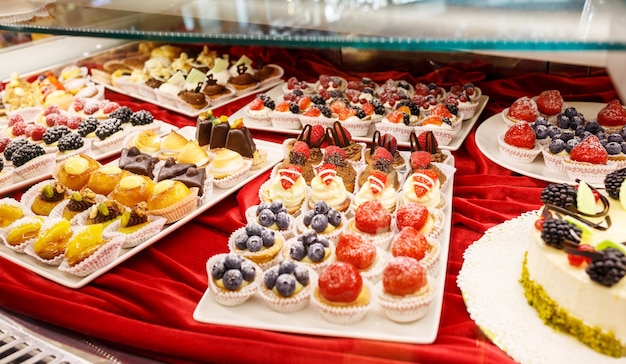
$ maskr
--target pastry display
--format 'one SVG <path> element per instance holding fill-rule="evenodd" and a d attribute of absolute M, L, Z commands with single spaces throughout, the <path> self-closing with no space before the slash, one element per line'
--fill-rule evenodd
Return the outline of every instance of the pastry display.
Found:
<path fill-rule="evenodd" d="M 383 272 L 382 283 L 378 288 L 378 298 L 381 305 L 386 316 L 393 321 L 406 323 L 416 321 L 424 317 L 428 312 L 428 308 L 434 296 L 434 289 L 431 277 L 427 275 L 426 271 L 416 259 L 404 256 L 399 256 L 391 259 L 385 267 Z"/>
<path fill-rule="evenodd" d="M 313 285 L 313 282 L 317 279 L 317 275 L 306 267 L 291 260 L 283 260 L 276 266 L 272 267 L 264 272 L 259 290 L 263 299 L 272 310 L 283 313 L 289 313 L 299 311 L 308 306 Z"/>
<path fill-rule="evenodd" d="M 83 188 L 88 182 L 92 173 L 100 168 L 101 164 L 90 156 L 83 154 L 73 156 L 68 158 L 57 166 L 57 170 L 55 176 L 61 184 L 72 190 L 77 191 Z"/>
<path fill-rule="evenodd" d="M 221 305 L 228 306 L 236 306 L 245 302 L 257 292 L 258 286 L 256 283 L 260 278 L 262 274 L 261 270 L 257 265 L 237 254 L 232 253 L 228 254 L 216 254 L 207 261 L 207 269 L 209 276 L 209 292 L 212 298 Z"/>
<path fill-rule="evenodd" d="M 351 264 L 337 261 L 332 263 L 319 274 L 317 285 L 314 290 L 312 297 L 312 301 L 320 313 L 323 318 L 330 322 L 338 324 L 350 324 L 361 320 L 365 317 L 371 306 L 372 300 L 371 284 L 367 280 L 363 280 L 357 268 Z"/>
<path fill-rule="evenodd" d="M 544 205 L 534 225 L 530 225 L 531 237 L 522 265 L 520 281 L 529 304 L 536 310 L 543 323 L 558 331 L 571 335 L 592 349 L 608 356 L 621 357 L 626 356 L 626 334 L 623 329 L 626 317 L 619 308 L 624 305 L 624 276 L 626 272 L 626 259 L 623 247 L 624 225 L 619 223 L 624 217 L 624 195 L 622 191 L 626 174 L 624 168 L 608 174 L 604 182 L 605 191 L 594 190 L 583 180 L 577 187 L 562 183 L 552 183 L 542 190 L 540 198 Z"/>

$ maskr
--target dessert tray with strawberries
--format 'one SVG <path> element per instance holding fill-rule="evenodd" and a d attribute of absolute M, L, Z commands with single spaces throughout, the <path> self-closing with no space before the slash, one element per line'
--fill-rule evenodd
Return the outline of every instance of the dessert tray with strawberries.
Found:
<path fill-rule="evenodd" d="M 373 96 L 362 96 L 367 93 L 349 88 L 341 92 L 342 97 L 347 99 L 353 91 L 355 99 L 363 97 L 344 109 L 347 115 L 343 115 L 341 110 L 338 117 L 310 116 L 303 108 L 313 109 L 310 99 L 320 82 L 312 83 L 298 81 L 298 86 L 305 89 L 304 94 L 289 88 L 293 79 L 283 82 L 264 93 L 264 97 L 272 102 L 276 109 L 289 104 L 298 105 L 300 114 L 292 115 L 289 109 L 285 110 L 291 120 L 287 122 L 282 122 L 283 116 L 274 110 L 262 120 L 250 111 L 259 100 L 254 100 L 235 113 L 233 117 L 243 117 L 247 125 L 252 129 L 277 132 L 294 135 L 300 134 L 305 124 L 315 124 L 330 125 L 334 121 L 339 119 L 351 133 L 354 140 L 362 142 L 371 142 L 375 132 L 390 133 L 397 137 L 399 146 L 405 148 L 411 147 L 407 135 L 412 131 L 419 133 L 426 130 L 433 130 L 437 138 L 441 149 L 454 151 L 459 148 L 480 116 L 489 98 L 487 95 L 481 94 L 473 101 L 472 109 L 463 116 L 463 109 L 458 105 L 458 120 L 452 123 L 452 127 L 429 127 L 423 120 L 417 123 L 417 111 L 411 117 L 411 126 L 405 126 L 402 121 L 396 120 L 392 123 L 383 120 L 396 116 L 402 120 L 403 114 L 410 114 L 409 107 L 403 107 L 403 112 L 398 112 L 394 107 L 387 104 L 382 104 L 383 97 L 378 96 L 377 103 L 386 109 L 382 114 L 368 114 L 360 120 L 355 120 L 350 111 L 358 109 L 374 108 L 368 100 Z M 447 101 L 443 99 L 446 92 L 442 87 L 436 87 L 442 90 L 441 98 L 437 99 L 431 95 L 425 97 L 414 95 L 414 99 L 407 98 L 406 101 L 411 100 L 412 107 L 420 109 L 419 114 L 421 119 L 429 119 L 421 116 L 426 114 L 435 106 L 426 104 L 430 101 L 422 101 L 427 105 L 417 106 L 412 100 L 432 100 L 433 104 L 445 109 Z M 382 89 L 389 83 L 401 81 L 388 80 L 385 85 L 359 84 L 352 87 L 374 88 L 377 95 L 384 95 Z M 357 81 L 347 81 L 340 79 L 350 87 Z M 458 104 L 458 95 L 450 93 L 453 100 Z M 332 98 L 333 92 L 338 93 L 339 91 L 332 90 L 327 97 Z M 308 102 L 308 106 L 301 106 L 304 100 Z M 407 94 L 412 95 L 412 86 Z M 323 74 L 320 78 L 327 77 Z M 332 110 L 334 105 L 329 105 Z M 390 103 L 396 104 L 395 100 Z"/>
<path fill-rule="evenodd" d="M 570 177 L 566 171 L 547 164 L 544 156 L 540 151 L 532 161 L 528 162 L 515 161 L 501 153 L 499 146 L 498 138 L 504 135 L 512 123 L 507 118 L 508 107 L 500 113 L 492 116 L 486 120 L 477 128 L 475 136 L 477 146 L 482 153 L 489 159 L 497 164 L 510 170 L 527 176 L 550 182 L 563 183 L 573 183 L 575 179 Z M 566 101 L 564 107 L 573 107 L 579 113 L 585 116 L 586 120 L 594 120 L 599 111 L 608 105 L 603 103 Z M 589 181 L 595 185 L 601 185 L 601 177 L 599 181 Z M 540 141 L 537 140 L 538 148 L 541 149 Z M 545 144 L 543 148 L 547 149 L 549 144 Z M 616 155 L 619 159 L 623 152 Z"/>
<path fill-rule="evenodd" d="M 193 317 L 198 322 L 303 334 L 343 337 L 423 344 L 432 343 L 437 335 L 442 309 L 451 224 L 452 194 L 454 174 L 454 160 L 451 154 L 445 163 L 432 163 L 444 172 L 447 179 L 440 192 L 442 196 L 447 202 L 437 210 L 442 212 L 441 230 L 437 238 L 440 244 L 440 262 L 431 268 L 437 272 L 430 272 L 434 294 L 425 314 L 419 318 L 400 323 L 389 318 L 386 314 L 379 298 L 371 291 L 371 307 L 363 319 L 338 324 L 325 319 L 315 303 L 311 292 L 311 302 L 296 310 L 282 311 L 269 305 L 265 300 L 265 288 L 261 288 L 263 279 L 250 285 L 259 285 L 259 290 L 246 300 L 232 304 L 221 302 L 213 293 L 211 286 L 215 287 L 210 266 L 214 260 L 207 262 L 209 286 L 194 310 Z M 267 272 L 294 258 L 291 258 L 285 258 L 280 262 L 268 262 L 274 266 L 264 266 Z M 280 254 L 284 257 L 290 254 L 289 242 Z M 280 172 L 274 170 L 267 183 L 278 178 Z M 339 235 L 339 242 L 344 233 L 348 235 L 355 234 L 346 227 Z M 317 273 L 312 273 L 311 283 L 317 282 Z M 365 273 L 361 273 L 364 283 L 370 280 Z M 409 158 L 408 152 L 401 152 L 404 158 Z M 400 235 L 394 229 L 390 232 L 394 236 Z M 293 230 L 294 236 L 292 240 L 296 240 L 297 230 Z M 231 239 L 238 234 L 239 230 L 231 234 Z M 367 285 L 379 287 L 380 282 Z M 348 210 L 345 216 L 350 216 L 352 210 Z M 377 241 L 377 250 L 383 249 Z M 356 185 L 355 194 L 361 188 Z M 358 209 L 352 216 L 359 215 Z M 260 264 L 259 273 L 264 265 Z M 279 164 L 277 168 L 282 168 L 283 164 Z M 231 247 L 231 251 L 238 248 Z"/>
<path fill-rule="evenodd" d="M 145 249 L 176 230 L 213 206 L 253 179 L 257 177 L 279 162 L 282 149 L 281 145 L 260 140 L 255 140 L 257 150 L 267 154 L 266 158 L 258 168 L 248 171 L 227 188 L 221 188 L 214 184 L 214 180 L 207 177 L 204 187 L 204 194 L 199 197 L 194 194 L 190 196 L 197 200 L 190 209 L 185 210 L 185 214 L 177 216 L 171 223 L 169 217 L 156 232 L 146 235 L 146 239 L 137 244 L 123 245 L 119 251 L 109 262 L 85 275 L 73 273 L 62 268 L 63 264 L 60 266 L 47 263 L 25 251 L 21 252 L 18 250 L 9 248 L 6 240 L 9 227 L 0 230 L 3 237 L 3 242 L 0 246 L 0 256 L 5 258 L 49 280 L 70 288 L 80 288 L 84 286 Z M 175 131 L 189 140 L 195 139 L 196 127 L 185 127 Z M 79 230 L 85 220 L 86 216 L 81 219 L 80 214 L 71 219 L 72 224 L 77 224 Z M 47 181 L 43 181 L 34 185 L 23 194 L 22 199 L 32 198 L 30 191 Z M 112 165 L 117 166 L 121 159 L 117 159 L 104 166 Z M 145 155 L 141 153 L 137 161 L 145 160 Z M 121 151 L 124 158 L 124 153 L 125 148 Z M 84 212 L 92 211 L 92 208 Z M 85 227 L 94 225 L 83 225 Z"/>
<path fill-rule="evenodd" d="M 571 336 L 559 332 L 544 324 L 537 314 L 536 310 L 528 304 L 522 286 L 519 282 L 524 257 L 531 239 L 519 240 L 519 236 L 528 236 L 539 215 L 539 211 L 530 211 L 518 217 L 491 228 L 465 251 L 463 266 L 456 279 L 471 317 L 487 337 L 515 360 L 521 363 L 625 363 L 626 359 L 609 357 L 592 350 Z"/>

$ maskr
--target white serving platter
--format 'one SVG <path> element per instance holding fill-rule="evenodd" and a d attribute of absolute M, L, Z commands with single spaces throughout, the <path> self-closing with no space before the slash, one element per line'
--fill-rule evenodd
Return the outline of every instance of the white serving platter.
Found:
<path fill-rule="evenodd" d="M 56 267 L 45 264 L 26 254 L 13 251 L 4 245 L 0 243 L 0 256 L 5 258 L 41 276 L 64 286 L 76 289 L 84 286 L 145 249 L 176 230 L 221 201 L 232 193 L 271 168 L 283 158 L 282 145 L 259 140 L 255 140 L 258 149 L 267 151 L 267 159 L 262 168 L 249 173 L 247 177 L 231 188 L 225 189 L 214 187 L 211 196 L 193 212 L 175 223 L 165 226 L 160 233 L 134 248 L 122 249 L 118 257 L 109 264 L 87 276 L 81 277 L 61 271 Z M 180 129 L 181 134 L 188 137 L 195 135 L 195 127 L 185 127 Z"/>
<path fill-rule="evenodd" d="M 312 303 L 306 308 L 299 312 L 282 314 L 271 310 L 262 299 L 259 292 L 246 302 L 236 307 L 223 306 L 213 301 L 208 292 L 205 292 L 193 313 L 193 318 L 198 322 L 303 334 L 376 340 L 420 344 L 428 344 L 434 342 L 437 335 L 442 309 L 451 226 L 453 175 L 450 175 L 444 193 L 447 203 L 444 210 L 444 229 L 439 238 L 441 247 L 440 270 L 435 280 L 436 293 L 426 316 L 419 320 L 411 323 L 396 323 L 385 317 L 381 307 L 373 295 L 373 308 L 362 321 L 348 325 L 342 325 L 330 323 L 322 318 Z M 450 166 L 455 165 L 452 160 Z"/>
<path fill-rule="evenodd" d="M 477 121 L 489 100 L 488 96 L 484 95 L 479 98 L 479 103 L 474 116 L 471 118 L 462 122 L 461 128 L 447 145 L 439 145 L 439 149 L 446 150 L 455 151 L 459 149 L 467 136 Z M 298 129 L 283 129 L 270 126 L 262 126 L 249 119 L 244 112 L 251 105 L 249 104 L 232 114 L 232 119 L 243 118 L 247 127 L 251 129 L 264 131 L 277 132 L 293 135 L 298 135 L 302 132 L 302 128 Z M 283 86 L 283 82 L 264 93 L 276 100 L 284 94 Z M 361 142 L 371 143 L 375 128 L 372 124 L 367 135 L 362 137 L 357 137 L 353 136 L 353 140 Z M 404 148 L 410 148 L 410 142 L 398 142 L 398 146 Z"/>

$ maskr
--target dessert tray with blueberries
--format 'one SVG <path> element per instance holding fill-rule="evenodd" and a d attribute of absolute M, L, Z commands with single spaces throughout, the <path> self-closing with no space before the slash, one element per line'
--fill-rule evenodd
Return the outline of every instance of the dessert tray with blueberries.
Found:
<path fill-rule="evenodd" d="M 347 80 L 341 77 L 321 74 L 316 82 L 311 83 L 292 77 L 266 92 L 260 94 L 250 103 L 233 115 L 243 117 L 249 127 L 260 130 L 276 131 L 295 135 L 299 134 L 306 125 L 321 125 L 325 127 L 332 125 L 336 121 L 340 121 L 357 141 L 370 142 L 375 131 L 393 134 L 401 147 L 410 147 L 409 136 L 411 132 L 431 131 L 435 134 L 442 149 L 454 151 L 458 149 L 479 117 L 489 98 L 472 84 L 456 85 L 447 90 L 432 83 L 427 85 L 422 83 L 414 85 L 402 80 L 388 80 L 382 84 L 378 84 L 367 78 L 356 80 Z"/>
<path fill-rule="evenodd" d="M 207 289 L 193 312 L 194 319 L 200 322 L 296 333 L 413 343 L 432 343 L 436 338 L 441 315 L 450 235 L 452 190 L 455 170 L 453 156 L 446 154 L 441 162 L 433 162 L 433 155 L 442 155 L 440 150 L 427 150 L 421 141 L 415 151 L 398 151 L 395 139 L 386 134 L 375 144 L 361 151 L 360 157 L 350 158 L 350 151 L 361 146 L 332 140 L 327 144 L 320 145 L 311 141 L 312 128 L 307 128 L 299 137 L 285 140 L 282 152 L 284 159 L 272 168 L 270 176 L 260 187 L 258 205 L 250 206 L 245 214 L 247 224 L 231 233 L 228 242 L 229 252 L 211 257 L 207 262 Z M 346 139 L 339 123 L 334 126 L 333 138 Z M 427 140 L 436 143 L 431 133 Z"/>
<path fill-rule="evenodd" d="M 626 162 L 626 110 L 617 99 L 607 103 L 563 101 L 558 90 L 548 90 L 543 92 L 541 97 L 522 97 L 500 113 L 489 118 L 479 126 L 476 132 L 476 142 L 479 149 L 487 158 L 504 167 L 520 174 L 551 182 L 573 183 L 578 178 L 597 186 L 602 184 L 605 176 L 612 171 L 623 168 Z M 552 100 L 545 102 L 552 106 L 552 110 L 546 110 L 541 101 L 544 97 Z"/>
<path fill-rule="evenodd" d="M 230 123 L 225 122 L 227 134 L 221 134 L 223 143 L 231 132 L 234 142 L 256 158 L 245 159 L 228 144 L 214 152 L 199 146 L 195 127 L 188 127 L 159 134 L 147 129 L 127 133 L 118 147 L 119 158 L 104 165 L 87 154 L 77 153 L 57 162 L 52 158 L 53 166 L 48 176 L 30 184 L 19 200 L 10 197 L 0 198 L 0 255 L 5 258 L 54 282 L 72 288 L 80 288 L 179 228 L 279 162 L 281 158 L 282 147 L 274 143 L 253 140 L 251 134 L 241 125 L 231 131 Z"/>

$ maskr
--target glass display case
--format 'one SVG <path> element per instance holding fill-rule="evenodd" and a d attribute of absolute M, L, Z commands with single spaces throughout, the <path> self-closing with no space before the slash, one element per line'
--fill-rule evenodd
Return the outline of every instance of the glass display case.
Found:
<path fill-rule="evenodd" d="M 145 40 L 232 45 L 278 46 L 290 48 L 313 48 L 342 50 L 397 51 L 466 51 L 572 64 L 606 67 L 622 95 L 626 92 L 626 71 L 622 68 L 626 46 L 626 24 L 621 21 L 626 11 L 626 5 L 623 1 L 577 0 L 464 1 L 460 0 L 282 0 L 202 0 L 133 2 L 114 0 L 105 1 L 25 0 L 17 2 L 2 1 L 0 16 L 0 30 L 74 36 L 71 41 L 51 40 L 53 52 L 41 46 L 37 51 L 47 54 L 45 59 L 37 58 L 39 68 L 78 56 L 118 44 L 124 40 Z M 2 64 L 25 68 L 23 62 L 5 51 L 0 53 Z"/>

